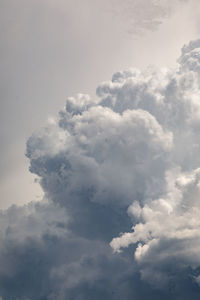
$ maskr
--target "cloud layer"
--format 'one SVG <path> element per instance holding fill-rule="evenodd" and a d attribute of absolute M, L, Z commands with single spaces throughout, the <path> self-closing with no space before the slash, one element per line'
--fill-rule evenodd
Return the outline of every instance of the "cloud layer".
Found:
<path fill-rule="evenodd" d="M 196 40 L 183 47 L 176 69 L 164 69 L 158 70 L 151 67 L 144 71 L 134 69 L 114 74 L 111 81 L 100 84 L 97 88 L 97 100 L 82 94 L 67 99 L 65 107 L 56 119 L 50 119 L 47 126 L 31 136 L 27 143 L 27 156 L 30 160 L 30 171 L 39 176 L 45 197 L 42 202 L 21 207 L 13 207 L 1 212 L 0 218 L 1 232 L 0 256 L 2 263 L 0 269 L 0 295 L 4 299 L 86 299 L 150 299 L 198 299 L 200 275 L 200 223 L 199 219 L 200 207 L 199 201 L 200 191 L 200 142 L 198 138 L 200 127 L 200 40 Z"/>

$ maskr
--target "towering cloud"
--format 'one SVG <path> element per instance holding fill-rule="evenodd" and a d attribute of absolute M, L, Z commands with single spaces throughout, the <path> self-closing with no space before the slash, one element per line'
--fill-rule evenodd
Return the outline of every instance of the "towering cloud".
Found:
<path fill-rule="evenodd" d="M 94 100 L 87 95 L 80 94 L 73 98 L 68 98 L 65 109 L 60 112 L 58 117 L 49 121 L 48 126 L 31 136 L 27 143 L 27 156 L 30 160 L 30 171 L 38 175 L 46 197 L 42 202 L 22 207 L 12 207 L 0 214 L 1 234 L 0 258 L 2 262 L 0 269 L 0 294 L 3 299 L 77 299 L 199 299 L 200 257 L 200 158 L 199 154 L 200 146 L 199 134 L 200 122 L 200 40 L 184 45 L 177 69 L 166 69 L 158 70 L 151 67 L 142 72 L 134 69 L 114 74 L 111 81 L 102 83 L 97 89 L 98 99 Z"/>

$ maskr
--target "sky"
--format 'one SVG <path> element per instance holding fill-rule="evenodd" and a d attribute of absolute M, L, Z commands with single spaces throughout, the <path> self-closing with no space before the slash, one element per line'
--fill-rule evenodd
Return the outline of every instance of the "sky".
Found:
<path fill-rule="evenodd" d="M 21 204 L 37 199 L 41 199 L 43 194 L 39 186 L 34 183 L 34 178 L 28 170 L 28 162 L 25 157 L 26 141 L 33 131 L 43 126 L 47 119 L 64 106 L 66 98 L 81 92 L 95 96 L 96 85 L 105 80 L 109 80 L 114 72 L 132 67 L 144 68 L 149 65 L 166 66 L 174 66 L 179 55 L 181 47 L 190 40 L 197 38 L 199 33 L 198 14 L 198 1 L 120 1 L 116 0 L 104 1 L 77 0 L 57 1 L 48 0 L 24 1 L 0 0 L 1 9 L 0 13 L 1 25 L 1 54 L 0 58 L 1 70 L 1 125 L 0 129 L 1 145 L 0 178 L 1 208 L 6 208 L 15 203 Z"/>
<path fill-rule="evenodd" d="M 139 299 L 164 299 L 180 300 L 199 299 L 200 287 L 200 247 L 199 224 L 200 168 L 199 151 L 200 107 L 199 103 L 200 89 L 200 24 L 199 20 L 200 4 L 195 0 L 124 0 L 83 0 L 34 0 L 0 0 L 0 31 L 1 49 L 0 53 L 1 77 L 0 83 L 1 105 L 0 212 L 0 299 L 38 300 Z"/>

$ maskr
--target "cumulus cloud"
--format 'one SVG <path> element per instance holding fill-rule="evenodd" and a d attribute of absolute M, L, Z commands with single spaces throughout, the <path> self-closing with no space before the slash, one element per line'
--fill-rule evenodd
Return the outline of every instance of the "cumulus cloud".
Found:
<path fill-rule="evenodd" d="M 199 201 L 200 191 L 200 142 L 198 138 L 200 127 L 200 90 L 199 69 L 200 59 L 199 52 L 200 40 L 184 45 L 177 69 L 164 69 L 158 70 L 151 67 L 144 71 L 134 69 L 114 74 L 111 81 L 100 84 L 97 88 L 98 99 L 94 100 L 88 95 L 81 94 L 67 99 L 65 107 L 55 119 L 50 119 L 46 127 L 33 134 L 27 142 L 27 156 L 30 160 L 30 171 L 38 175 L 46 198 L 40 203 L 28 205 L 24 207 L 12 207 L 0 214 L 1 239 L 0 254 L 2 263 L 0 269 L 0 295 L 4 299 L 60 299 L 149 299 L 149 295 L 154 299 L 199 299 L 200 255 L 200 223 L 199 219 L 200 207 Z"/>

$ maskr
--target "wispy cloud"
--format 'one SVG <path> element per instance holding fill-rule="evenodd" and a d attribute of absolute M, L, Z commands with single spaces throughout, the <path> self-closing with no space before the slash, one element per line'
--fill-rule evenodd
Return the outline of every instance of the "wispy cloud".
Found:
<path fill-rule="evenodd" d="M 117 0 L 111 0 L 111 4 L 112 8 L 110 8 L 114 15 L 122 24 L 130 34 L 139 35 L 143 34 L 147 31 L 153 31 L 157 30 L 162 23 L 167 19 L 182 5 L 186 4 L 190 0 L 176 0 L 172 1 L 166 0 L 127 0 L 123 1 Z"/>

